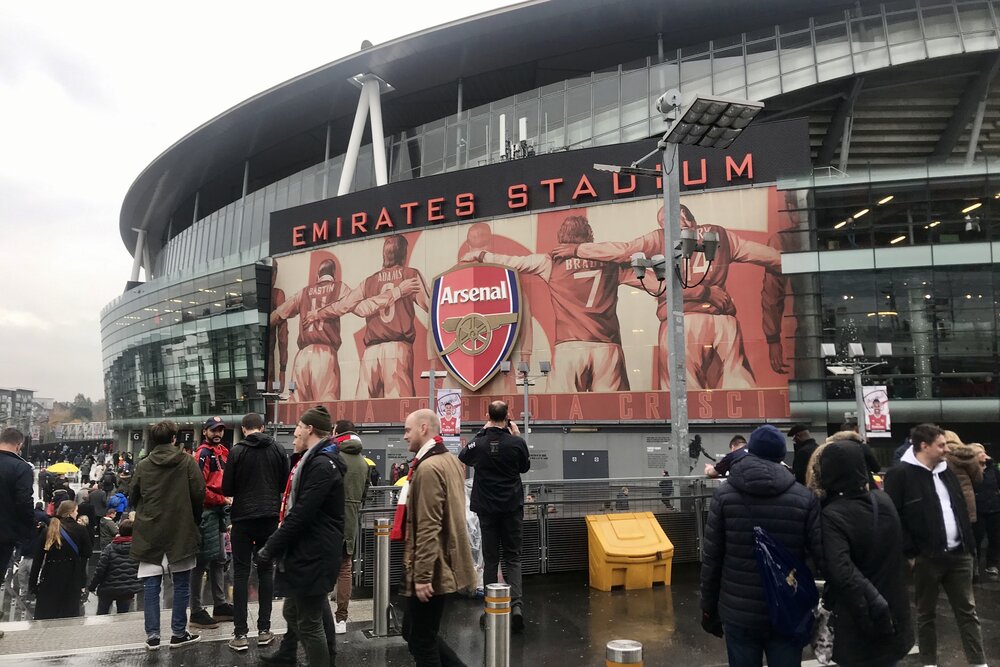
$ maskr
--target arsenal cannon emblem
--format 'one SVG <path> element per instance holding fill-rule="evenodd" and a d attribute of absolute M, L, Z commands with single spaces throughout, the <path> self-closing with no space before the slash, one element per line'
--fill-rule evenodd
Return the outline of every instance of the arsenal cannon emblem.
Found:
<path fill-rule="evenodd" d="M 518 276 L 515 271 L 502 266 L 490 264 L 474 264 L 460 266 L 436 277 L 433 284 L 431 314 L 431 327 L 436 349 L 443 363 L 464 386 L 474 391 L 486 384 L 499 370 L 501 362 L 508 358 L 519 332 L 522 298 Z"/>

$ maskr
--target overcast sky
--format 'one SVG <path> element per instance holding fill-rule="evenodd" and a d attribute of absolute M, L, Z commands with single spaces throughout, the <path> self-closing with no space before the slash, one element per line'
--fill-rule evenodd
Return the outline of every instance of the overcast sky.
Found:
<path fill-rule="evenodd" d="M 510 3 L 497 0 L 406 2 L 391 0 L 376 3 L 227 1 L 152 3 L 114 2 L 88 3 L 58 1 L 3 3 L 0 12 L 0 310 L 0 386 L 34 388 L 36 395 L 69 401 L 79 391 L 96 400 L 104 396 L 98 311 L 122 292 L 133 261 L 118 235 L 120 205 L 131 182 L 160 153 L 197 126 L 260 91 L 357 50 L 364 38 L 377 43 Z"/>

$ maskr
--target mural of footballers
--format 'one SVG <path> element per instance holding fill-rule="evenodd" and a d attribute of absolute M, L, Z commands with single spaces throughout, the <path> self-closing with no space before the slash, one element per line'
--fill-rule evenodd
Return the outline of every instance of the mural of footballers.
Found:
<path fill-rule="evenodd" d="M 393 235 L 385 239 L 382 253 L 383 267 L 365 279 L 360 288 L 365 299 L 375 298 L 408 281 L 417 283 L 419 288 L 367 316 L 363 340 L 364 350 L 362 358 L 356 398 L 394 398 L 414 396 L 413 378 L 415 326 L 415 305 L 427 312 L 429 295 L 421 273 L 416 269 L 406 266 L 408 242 L 404 235 Z"/>
<path fill-rule="evenodd" d="M 604 392 L 629 390 L 617 311 L 619 285 L 630 278 L 630 269 L 624 269 L 615 261 L 603 261 L 572 256 L 556 259 L 547 253 L 513 256 L 480 250 L 466 254 L 462 261 L 499 264 L 529 275 L 537 275 L 548 284 L 555 320 L 555 342 L 549 389 L 559 392 Z M 570 215 L 564 219 L 556 235 L 559 244 L 593 243 L 593 231 L 587 219 L 581 215 Z"/>
<path fill-rule="evenodd" d="M 681 204 L 681 228 L 696 230 L 700 243 L 707 231 L 717 232 L 720 243 L 714 260 L 709 266 L 701 252 L 696 254 L 687 268 L 686 283 L 698 285 L 683 290 L 687 379 L 689 390 L 710 389 L 749 389 L 757 385 L 746 353 L 735 304 L 725 285 L 732 264 L 747 263 L 762 266 L 766 272 L 761 299 L 762 321 L 772 369 L 777 373 L 786 373 L 780 335 L 785 295 L 785 280 L 781 273 L 780 251 L 772 246 L 745 239 L 740 233 L 714 224 L 699 224 L 689 207 Z M 648 257 L 663 253 L 663 207 L 657 213 L 659 228 L 630 241 L 574 244 L 562 243 L 552 251 L 552 256 L 562 261 L 572 260 L 628 263 L 634 253 L 643 253 Z M 659 297 L 657 305 L 657 316 L 659 320 L 659 350 L 665 350 L 667 338 L 665 299 Z M 661 388 L 669 387 L 667 363 L 660 357 L 659 382 Z"/>
<path fill-rule="evenodd" d="M 366 317 L 404 297 L 416 293 L 422 286 L 417 279 L 403 280 L 400 285 L 366 300 L 362 288 L 352 290 L 338 278 L 339 268 L 335 259 L 330 256 L 319 263 L 314 281 L 271 312 L 270 323 L 272 327 L 295 316 L 299 316 L 298 350 L 293 362 L 291 380 L 296 384 L 296 400 L 300 402 L 328 402 L 340 399 L 340 371 L 338 354 L 342 341 L 340 319 L 342 315 L 352 312 L 362 317 Z"/>
<path fill-rule="evenodd" d="M 271 327 L 271 337 L 269 343 L 270 368 L 269 378 L 279 383 L 277 391 L 281 393 L 285 388 L 285 379 L 288 357 L 288 332 L 287 321 L 282 320 L 276 325 Z M 272 286 L 271 295 L 271 310 L 278 309 L 285 301 L 285 294 L 283 290 Z M 278 264 L 276 260 L 273 265 L 272 280 L 272 285 L 277 284 Z"/>

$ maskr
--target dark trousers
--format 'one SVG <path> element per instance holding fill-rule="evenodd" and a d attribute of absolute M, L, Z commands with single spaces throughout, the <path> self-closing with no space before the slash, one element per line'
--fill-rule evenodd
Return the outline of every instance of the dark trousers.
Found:
<path fill-rule="evenodd" d="M 234 522 L 232 526 L 231 538 L 234 573 L 233 595 L 234 609 L 234 635 L 244 635 L 248 633 L 248 595 L 250 572 L 253 554 L 261 548 L 277 528 L 277 517 L 252 519 Z M 259 610 L 257 626 L 259 631 L 270 631 L 270 626 L 274 588 L 273 565 L 269 562 L 264 566 L 257 564 Z"/>
<path fill-rule="evenodd" d="M 0 584 L 1 586 L 6 575 L 7 569 L 10 564 L 11 559 L 15 550 L 15 544 L 4 544 L 0 543 Z"/>
<path fill-rule="evenodd" d="M 963 647 L 968 663 L 974 665 L 986 663 L 980 622 L 976 610 L 973 592 L 973 555 L 966 553 L 947 553 L 932 558 L 918 556 L 915 561 L 913 577 L 917 611 L 917 627 L 919 651 L 922 664 L 927 665 L 937 664 L 936 610 L 940 588 L 944 590 L 957 622 Z"/>
<path fill-rule="evenodd" d="M 802 648 L 792 641 L 782 637 L 778 637 L 767 631 L 756 631 L 729 624 L 724 624 L 724 634 L 730 667 L 762 667 L 764 657 L 766 654 L 768 667 L 798 667 L 801 663 Z"/>
<path fill-rule="evenodd" d="M 976 539 L 977 551 L 981 557 L 983 541 L 987 540 L 986 557 L 986 567 L 1000 567 L 1000 512 L 987 514 L 979 514 L 977 522 L 973 524 Z"/>
<path fill-rule="evenodd" d="M 117 613 L 129 613 L 133 597 L 132 595 L 121 597 L 117 597 L 98 594 L 98 600 L 97 615 L 106 615 L 110 613 L 112 603 L 116 603 Z"/>
<path fill-rule="evenodd" d="M 512 604 L 520 604 L 522 593 L 521 559 L 523 538 L 523 507 L 515 511 L 503 513 L 482 513 L 478 514 L 482 536 L 482 544 L 484 563 L 483 581 L 485 586 L 497 583 L 497 573 L 502 551 L 505 580 L 511 587 Z"/>
<path fill-rule="evenodd" d="M 332 662 L 332 642 L 329 643 L 324 629 L 324 615 L 331 615 L 327 594 L 320 595 L 292 595 L 285 598 L 283 609 L 283 614 L 288 626 L 286 636 L 293 635 L 295 640 L 304 646 L 309 667 L 329 667 Z M 287 644 L 283 640 L 281 650 L 286 650 Z M 291 650 L 295 651 L 295 644 L 291 643 Z"/>
<path fill-rule="evenodd" d="M 458 657 L 438 636 L 447 596 L 434 596 L 427 603 L 421 602 L 415 595 L 408 598 L 403 622 L 402 635 L 407 642 L 409 651 L 413 657 L 417 667 L 458 666 L 464 667 L 464 664 Z"/>

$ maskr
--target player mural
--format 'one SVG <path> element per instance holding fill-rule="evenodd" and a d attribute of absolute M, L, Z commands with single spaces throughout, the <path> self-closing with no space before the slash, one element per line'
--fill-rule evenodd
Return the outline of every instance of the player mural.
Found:
<path fill-rule="evenodd" d="M 364 238 L 282 256 L 273 288 L 287 296 L 272 312 L 271 325 L 287 325 L 289 378 L 298 385 L 293 400 L 279 406 L 286 423 L 305 402 L 330 402 L 335 415 L 358 422 L 398 422 L 429 399 L 419 374 L 431 368 L 448 371 L 443 388 L 465 388 L 456 413 L 483 414 L 490 399 L 504 398 L 520 409 L 514 373 L 499 373 L 502 361 L 552 361 L 552 373 L 534 382 L 530 412 L 543 420 L 668 419 L 669 409 L 663 300 L 648 296 L 628 266 L 632 253 L 663 254 L 661 198 L 645 197 L 437 227 L 423 227 L 369 239 Z M 711 266 L 699 255 L 687 268 L 689 282 L 702 284 L 684 291 L 689 406 L 691 419 L 753 419 L 787 417 L 788 342 L 795 334 L 791 298 L 780 270 L 779 232 L 793 225 L 783 194 L 771 186 L 682 195 L 682 224 L 702 237 L 706 231 L 718 232 L 721 245 Z M 656 292 L 656 279 L 647 273 L 646 287 Z M 282 377 L 283 368 L 270 368 L 271 377 Z"/>

